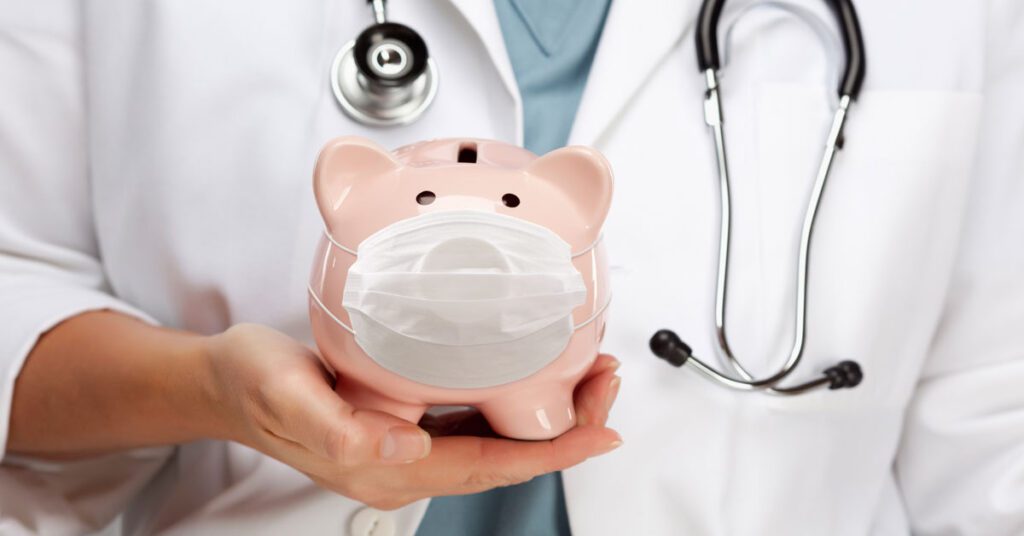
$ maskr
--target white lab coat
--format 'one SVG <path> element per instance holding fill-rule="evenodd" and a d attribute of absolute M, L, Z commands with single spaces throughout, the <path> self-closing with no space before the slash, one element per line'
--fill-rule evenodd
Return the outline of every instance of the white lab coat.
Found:
<path fill-rule="evenodd" d="M 691 43 L 698 0 L 614 1 L 570 140 L 595 146 L 608 156 L 616 174 L 616 196 L 606 228 L 614 298 L 604 349 L 623 360 L 621 396 L 610 419 L 626 440 L 620 450 L 564 472 L 567 506 L 573 533 L 584 535 L 906 534 L 1023 534 L 1024 530 L 1024 48 L 1024 4 L 1014 0 L 859 0 L 857 4 L 866 40 L 869 73 L 823 201 L 812 254 L 807 352 L 797 378 L 807 378 L 840 359 L 858 359 L 867 377 L 858 389 L 786 398 L 731 392 L 653 358 L 646 341 L 656 328 L 675 327 L 702 356 L 712 356 L 713 292 L 718 202 L 710 141 L 702 117 L 702 82 Z M 415 125 L 391 129 L 362 128 L 339 113 L 326 78 L 333 53 L 372 19 L 363 1 L 38 0 L 4 3 L 0 15 L 0 446 L 4 445 L 14 378 L 38 335 L 67 316 L 107 307 L 171 326 L 212 334 L 241 321 L 266 323 L 309 342 L 305 286 L 321 223 L 310 192 L 315 153 L 329 137 L 362 134 L 392 148 L 421 139 L 455 136 L 521 140 L 520 100 L 490 0 L 393 0 L 390 14 L 422 32 L 441 71 L 441 90 L 431 110 Z M 73 463 L 44 463 L 8 456 L 0 469 L 0 534 L 71 534 L 99 529 L 121 511 L 127 534 L 347 534 L 369 519 L 399 535 L 413 535 L 427 501 L 383 514 L 321 489 L 287 466 L 237 444 L 203 441 L 172 448 L 147 449 Z M 729 319 L 734 350 L 753 370 L 767 374 L 783 361 L 791 339 L 796 236 L 830 116 L 827 61 L 816 35 L 798 21 L 758 10 L 738 24 L 732 57 L 722 77 L 734 188 L 734 248 Z M 824 1 L 798 0 L 830 21 Z"/>

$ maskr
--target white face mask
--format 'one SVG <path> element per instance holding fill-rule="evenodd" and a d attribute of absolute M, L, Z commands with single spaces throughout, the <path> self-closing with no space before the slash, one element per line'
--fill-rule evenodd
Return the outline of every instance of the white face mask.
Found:
<path fill-rule="evenodd" d="M 336 246 L 358 257 L 348 273 L 342 304 L 351 318 L 351 327 L 330 316 L 355 335 L 356 342 L 369 357 L 388 370 L 418 382 L 446 388 L 478 388 L 494 386 L 524 378 L 546 366 L 563 352 L 574 331 L 591 322 L 592 318 L 574 327 L 572 309 L 586 302 L 587 292 L 582 276 L 573 265 L 571 248 L 555 233 L 539 225 L 492 212 L 461 210 L 428 213 L 394 223 L 365 239 L 355 252 L 331 240 Z M 327 311 L 314 292 L 312 297 Z"/>

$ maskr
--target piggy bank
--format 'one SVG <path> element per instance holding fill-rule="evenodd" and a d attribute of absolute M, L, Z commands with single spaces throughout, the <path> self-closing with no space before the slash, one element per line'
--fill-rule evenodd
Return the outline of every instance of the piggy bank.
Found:
<path fill-rule="evenodd" d="M 608 163 L 597 151 L 584 147 L 566 147 L 539 157 L 515 145 L 480 139 L 445 139 L 418 143 L 390 152 L 364 138 L 344 137 L 330 141 L 320 153 L 314 173 L 314 194 L 326 229 L 316 252 L 309 290 L 309 308 L 314 337 L 326 363 L 337 372 L 337 392 L 355 407 L 386 412 L 414 423 L 432 406 L 474 406 L 498 434 L 517 439 L 555 438 L 576 424 L 573 390 L 598 355 L 610 299 L 605 251 L 600 232 L 612 199 L 612 175 Z"/>

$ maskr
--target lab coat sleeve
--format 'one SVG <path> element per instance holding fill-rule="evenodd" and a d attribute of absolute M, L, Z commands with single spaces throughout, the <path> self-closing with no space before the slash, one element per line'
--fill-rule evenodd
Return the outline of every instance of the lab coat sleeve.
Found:
<path fill-rule="evenodd" d="M 959 254 L 944 313 L 918 387 L 906 415 L 905 430 L 895 470 L 914 534 L 1024 535 L 1024 99 L 1024 2 L 1010 0 L 992 3 L 984 69 L 984 101 L 978 141 L 977 160 L 969 191 Z"/>
<path fill-rule="evenodd" d="M 150 321 L 143 313 L 112 296 L 105 280 L 93 227 L 88 172 L 82 52 L 81 2 L 70 0 L 37 0 L 0 3 L 0 156 L 0 461 L 0 534 L 53 534 L 80 533 L 100 527 L 110 520 L 164 462 L 170 449 L 148 449 L 73 463 L 45 463 L 5 456 L 13 391 L 17 374 L 39 336 L 65 319 L 88 310 L 111 309 Z"/>

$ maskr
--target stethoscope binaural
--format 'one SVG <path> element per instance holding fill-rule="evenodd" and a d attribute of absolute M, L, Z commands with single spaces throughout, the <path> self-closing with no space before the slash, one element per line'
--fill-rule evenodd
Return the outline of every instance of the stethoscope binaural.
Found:
<path fill-rule="evenodd" d="M 821 162 L 805 212 L 798 254 L 794 337 L 790 354 L 782 368 L 770 376 L 758 380 L 737 360 L 729 345 L 725 323 L 730 244 L 730 195 L 729 172 L 725 146 L 719 77 L 718 23 L 726 0 L 704 0 L 697 19 L 696 38 L 698 65 L 705 78 L 704 112 L 706 122 L 713 134 L 721 202 L 715 314 L 716 338 L 719 352 L 738 378 L 722 372 L 692 354 L 692 350 L 671 330 L 660 330 L 653 335 L 649 344 L 653 353 L 676 367 L 689 365 L 708 378 L 729 388 L 783 395 L 796 395 L 824 387 L 832 389 L 851 388 L 859 385 L 863 376 L 860 366 L 855 361 L 843 361 L 827 369 L 816 379 L 788 387 L 779 386 L 798 366 L 803 355 L 805 341 L 808 261 L 817 210 L 837 151 L 843 144 L 843 130 L 849 109 L 860 91 L 866 70 L 863 40 L 852 0 L 824 0 L 837 19 L 846 60 L 838 89 L 839 98 Z M 437 92 L 438 74 L 422 38 L 410 27 L 386 21 L 386 0 L 367 0 L 372 6 L 376 22 L 340 50 L 332 66 L 331 81 L 335 96 L 345 113 L 360 123 L 372 126 L 402 125 L 415 121 L 429 106 Z"/>

